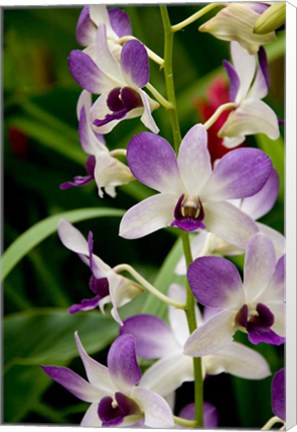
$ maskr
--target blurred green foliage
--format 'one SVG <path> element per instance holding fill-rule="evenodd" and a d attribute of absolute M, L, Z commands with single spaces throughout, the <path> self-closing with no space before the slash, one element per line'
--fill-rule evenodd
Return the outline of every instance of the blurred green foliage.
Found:
<path fill-rule="evenodd" d="M 4 100 L 3 149 L 4 210 L 3 245 L 4 251 L 29 228 L 46 218 L 70 210 L 88 208 L 127 208 L 152 192 L 147 188 L 135 183 L 119 188 L 117 198 L 100 200 L 94 184 L 65 191 L 59 190 L 59 184 L 84 172 L 85 155 L 81 149 L 77 133 L 76 102 L 80 92 L 67 67 L 67 60 L 70 50 L 79 48 L 75 38 L 75 26 L 81 9 L 70 7 L 34 7 L 30 8 L 4 8 L 3 13 L 4 34 L 3 71 Z M 89 353 L 104 362 L 108 345 L 118 333 L 117 325 L 108 317 L 102 317 L 96 312 L 68 315 L 66 308 L 88 296 L 88 270 L 76 257 L 63 247 L 55 234 L 46 238 L 33 249 L 29 245 L 27 254 L 8 276 L 3 285 L 4 410 L 2 419 L 6 423 L 78 423 L 86 407 L 48 378 L 39 367 L 39 363 L 70 364 L 80 370 L 72 332 L 78 330 Z M 80 222 L 76 225 L 86 234 L 90 229 L 94 232 L 95 252 L 111 265 L 127 261 L 164 292 L 173 280 L 183 283 L 184 279 L 173 276 L 172 272 L 181 254 L 181 246 L 178 241 L 163 264 L 164 259 L 176 240 L 173 230 L 166 230 L 132 242 L 117 237 L 119 218 L 104 217 Z M 183 135 L 199 118 L 193 101 L 204 96 L 206 88 L 214 77 L 221 73 L 223 77 L 222 60 L 229 57 L 228 43 L 220 41 L 207 34 L 197 34 L 198 25 L 194 24 L 175 35 L 174 56 L 174 70 L 178 109 Z M 259 427 L 272 415 L 269 396 L 271 378 L 260 382 L 253 382 L 227 377 L 223 388 L 218 381 L 216 393 L 221 426 Z M 162 57 L 163 32 L 158 6 L 125 7 L 131 19 L 134 34 Z M 272 89 L 268 100 L 282 118 L 284 111 L 284 99 L 283 86 L 276 85 L 283 76 L 284 36 L 281 31 L 276 42 L 268 48 Z M 281 177 L 282 190 L 276 206 L 264 221 L 282 232 L 284 223 L 283 187 L 284 165 L 282 140 L 273 143 L 260 136 L 257 142 L 251 140 L 251 145 L 258 145 L 271 155 Z M 154 313 L 166 318 L 166 308 L 157 300 L 143 294 L 123 309 L 122 317 L 138 313 Z M 126 146 L 130 138 L 145 128 L 137 119 L 118 125 L 106 139 L 109 146 Z M 170 6 L 169 12 L 173 24 L 183 20 L 197 10 L 198 5 Z M 265 346 L 264 353 L 274 371 L 282 366 L 283 350 Z M 171 140 L 168 118 L 161 109 L 153 114 L 164 136 Z M 151 82 L 165 95 L 164 80 L 158 66 L 151 64 Z"/>

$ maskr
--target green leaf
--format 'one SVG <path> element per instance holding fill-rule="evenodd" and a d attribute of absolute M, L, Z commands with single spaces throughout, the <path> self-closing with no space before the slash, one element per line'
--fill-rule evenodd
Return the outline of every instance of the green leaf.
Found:
<path fill-rule="evenodd" d="M 73 335 L 77 330 L 84 346 L 89 354 L 103 350 L 117 336 L 118 330 L 118 326 L 114 320 L 109 317 L 101 316 L 98 311 L 85 313 L 69 314 L 66 310 L 53 308 L 47 309 L 33 309 L 13 314 L 4 319 L 4 363 L 6 371 L 16 364 L 25 365 L 58 364 L 62 362 L 67 362 L 78 356 L 77 350 Z"/>
<path fill-rule="evenodd" d="M 167 256 L 163 264 L 158 273 L 154 282 L 154 286 L 161 292 L 166 294 L 171 283 L 179 283 L 184 285 L 185 281 L 185 277 L 177 276 L 174 271 L 177 264 L 179 260 L 183 253 L 183 249 L 181 239 L 178 239 Z M 144 303 L 142 308 L 141 313 L 153 314 L 160 317 L 166 317 L 167 305 L 155 297 L 151 295 L 149 295 Z"/>
<path fill-rule="evenodd" d="M 279 197 L 283 202 L 284 198 L 284 189 L 285 167 L 285 161 L 284 142 L 281 136 L 276 140 L 272 140 L 263 134 L 256 135 L 256 140 L 258 145 L 271 159 L 274 167 L 278 173 L 280 181 Z"/>
<path fill-rule="evenodd" d="M 8 247 L 3 256 L 1 261 L 2 267 L 2 271 L 1 280 L 4 280 L 18 262 L 33 248 L 57 230 L 57 225 L 60 218 L 64 218 L 73 223 L 97 217 L 121 217 L 124 211 L 110 208 L 87 208 L 85 209 L 78 209 L 57 214 L 58 215 L 51 216 L 39 222 L 31 227 L 15 240 L 13 244 Z"/>

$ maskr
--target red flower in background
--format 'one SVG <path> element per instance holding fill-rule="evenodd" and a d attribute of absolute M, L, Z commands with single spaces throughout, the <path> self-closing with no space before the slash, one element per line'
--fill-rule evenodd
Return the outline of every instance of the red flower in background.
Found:
<path fill-rule="evenodd" d="M 196 98 L 195 105 L 198 111 L 199 116 L 202 122 L 207 121 L 212 115 L 218 107 L 225 103 L 230 102 L 229 89 L 227 82 L 220 76 L 217 76 L 209 86 L 206 92 L 206 97 L 203 99 Z M 228 152 L 234 150 L 226 148 L 223 144 L 223 139 L 217 136 L 217 134 L 229 115 L 231 111 L 224 111 L 217 120 L 208 130 L 208 148 L 211 156 L 212 164 L 217 159 L 221 158 Z M 238 148 L 244 146 L 242 145 L 236 147 Z"/>

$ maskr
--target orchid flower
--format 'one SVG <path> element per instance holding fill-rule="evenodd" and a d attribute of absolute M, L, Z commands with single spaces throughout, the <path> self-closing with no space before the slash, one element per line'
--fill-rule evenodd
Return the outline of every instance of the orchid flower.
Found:
<path fill-rule="evenodd" d="M 73 182 L 64 182 L 60 187 L 62 189 L 67 189 L 73 186 L 81 186 L 86 184 L 95 179 L 98 189 L 99 196 L 103 198 L 103 190 L 112 197 L 116 196 L 115 187 L 129 182 L 134 179 L 130 170 L 126 165 L 115 158 L 105 145 L 104 138 L 100 135 L 95 133 L 90 120 L 91 98 L 91 94 L 84 90 L 79 98 L 77 110 L 79 121 L 79 137 L 83 149 L 89 156 L 87 160 L 86 167 L 88 175 L 84 177 L 80 176 L 75 177 Z"/>
<path fill-rule="evenodd" d="M 279 136 L 278 118 L 272 109 L 265 103 L 261 100 L 267 95 L 269 89 L 267 62 L 265 51 L 263 47 L 260 48 L 258 55 L 258 63 L 255 55 L 251 54 L 243 48 L 236 42 L 231 42 L 231 53 L 233 65 L 225 60 L 224 65 L 229 76 L 230 84 L 230 95 L 231 99 L 237 106 L 235 110 L 231 112 L 226 121 L 217 134 L 224 138 L 223 143 L 227 148 L 231 148 L 235 147 L 243 142 L 246 135 L 253 135 L 259 133 L 263 133 L 273 140 L 277 139 Z"/>
<path fill-rule="evenodd" d="M 237 41 L 244 49 L 248 50 L 251 54 L 255 54 L 258 50 L 260 46 L 270 43 L 276 39 L 275 31 L 270 31 L 264 34 L 258 34 L 254 33 L 254 28 L 257 21 L 261 15 L 269 6 L 269 4 L 247 2 L 245 3 L 229 3 L 212 18 L 199 27 L 199 31 L 203 32 L 207 32 L 220 39 L 226 41 Z"/>
<path fill-rule="evenodd" d="M 279 184 L 279 178 L 275 169 L 273 168 L 269 177 L 263 188 L 253 196 L 236 201 L 232 201 L 233 204 L 239 207 L 242 211 L 250 216 L 255 221 L 263 216 L 271 210 L 278 196 Z M 205 231 L 202 231 L 197 233 L 191 242 L 192 257 L 197 258 L 201 256 L 218 254 L 221 255 L 242 255 L 246 250 L 233 245 L 219 238 L 213 234 Z M 285 253 L 285 238 L 282 234 L 270 227 L 262 223 L 258 222 L 256 224 L 260 232 L 264 234 L 272 240 L 276 253 L 277 259 Z M 187 270 L 184 256 L 182 257 L 178 263 L 175 270 L 176 274 L 186 274 Z"/>
<path fill-rule="evenodd" d="M 125 36 L 130 36 L 132 33 L 131 23 L 128 15 L 125 11 L 115 8 L 107 9 L 105 5 L 85 5 L 83 8 L 79 16 L 76 28 L 76 38 L 79 44 L 88 48 L 84 51 L 93 56 L 95 52 L 95 43 L 97 30 L 100 25 L 105 24 L 108 42 L 110 50 L 117 56 L 119 55 L 121 50 L 120 39 Z"/>
<path fill-rule="evenodd" d="M 210 155 L 207 146 L 207 132 L 203 125 L 199 124 L 192 127 L 183 139 L 177 157 L 169 143 L 163 138 L 147 132 L 141 133 L 131 139 L 127 149 L 127 158 L 128 164 L 133 174 L 139 181 L 161 193 L 144 200 L 127 211 L 120 224 L 120 236 L 130 239 L 142 237 L 164 227 L 174 226 L 187 231 L 192 231 L 204 229 L 235 245 L 245 247 L 251 235 L 258 231 L 256 224 L 250 217 L 228 201 L 253 195 L 263 187 L 269 176 L 272 168 L 270 159 L 259 149 L 251 148 L 238 149 L 228 153 L 212 169 Z"/>
<path fill-rule="evenodd" d="M 193 363 L 192 358 L 183 353 L 184 345 L 189 336 L 187 321 L 184 312 L 169 305 L 169 326 L 162 320 L 156 316 L 145 314 L 136 315 L 125 320 L 119 334 L 132 334 L 136 339 L 136 351 L 138 356 L 148 359 L 160 358 L 143 374 L 142 385 L 149 385 L 159 394 L 164 396 L 180 387 L 185 381 L 194 381 Z M 232 341 L 222 349 L 202 358 L 202 366 L 204 374 L 217 374 L 225 372 L 247 379 L 262 379 L 270 375 L 269 367 L 265 359 L 258 353 L 242 344 Z M 177 301 L 184 303 L 186 299 L 186 292 L 184 288 L 173 283 L 169 289 L 169 296 Z M 197 306 L 195 311 L 199 328 L 203 328 L 206 324 L 203 319 Z"/>
<path fill-rule="evenodd" d="M 119 63 L 110 50 L 107 41 L 107 33 L 105 24 L 101 24 L 98 28 L 96 39 L 95 53 L 96 57 L 94 59 L 86 53 L 79 50 L 72 50 L 69 57 L 69 68 L 74 78 L 80 86 L 91 93 L 101 95 L 95 102 L 91 109 L 91 120 L 96 132 L 101 134 L 105 134 L 111 131 L 121 120 L 134 118 L 140 116 L 143 124 L 156 134 L 159 130 L 150 112 L 159 106 L 157 102 L 151 99 L 142 89 L 149 81 L 149 70 L 148 55 L 146 49 L 142 43 L 137 40 L 131 40 L 125 43 L 122 49 L 120 62 Z"/>
<path fill-rule="evenodd" d="M 91 404 L 81 422 L 82 427 L 112 427 L 137 425 L 140 421 L 146 426 L 153 428 L 168 428 L 174 425 L 172 412 L 167 402 L 159 395 L 141 386 L 141 372 L 136 360 L 135 347 L 135 341 L 133 335 L 124 335 L 117 338 L 110 347 L 107 359 L 107 367 L 97 362 L 87 354 L 76 332 L 75 339 L 79 353 L 85 369 L 88 381 L 81 377 L 69 368 L 58 366 L 42 366 L 44 372 L 78 398 Z"/>
<path fill-rule="evenodd" d="M 89 284 L 90 290 L 96 295 L 90 299 L 85 299 L 79 304 L 75 304 L 69 308 L 69 312 L 74 313 L 80 311 L 87 311 L 99 307 L 100 311 L 104 314 L 104 308 L 107 303 L 111 303 L 112 307 L 111 314 L 117 323 L 122 324 L 117 309 L 128 302 L 143 290 L 136 282 L 135 282 L 118 274 L 97 256 L 93 254 L 93 236 L 91 231 L 88 236 L 88 241 L 84 238 L 80 231 L 65 219 L 60 219 L 58 227 L 58 233 L 63 245 L 72 251 L 77 253 L 85 264 L 89 266 L 92 273 Z"/>
<path fill-rule="evenodd" d="M 285 369 L 283 368 L 276 372 L 275 374 L 272 381 L 272 410 L 275 416 L 276 416 L 285 422 L 286 416 L 285 391 Z"/>
<path fill-rule="evenodd" d="M 277 260 L 272 241 L 261 233 L 257 233 L 251 239 L 247 247 L 244 266 L 244 280 L 242 284 L 240 275 L 235 265 L 224 258 L 212 256 L 198 258 L 189 266 L 188 273 L 189 284 L 194 295 L 202 305 L 212 308 L 217 312 L 204 325 L 193 332 L 185 344 L 185 354 L 197 357 L 208 355 L 222 349 L 231 341 L 234 334 L 238 329 L 247 333 L 251 343 L 256 344 L 263 342 L 276 345 L 283 344 L 285 340 L 284 336 L 285 332 L 284 276 L 285 256 Z"/>

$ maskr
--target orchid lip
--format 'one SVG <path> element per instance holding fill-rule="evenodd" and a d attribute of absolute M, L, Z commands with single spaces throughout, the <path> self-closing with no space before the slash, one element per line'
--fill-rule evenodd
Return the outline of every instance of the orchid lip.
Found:
<path fill-rule="evenodd" d="M 103 426 L 115 426 L 120 424 L 124 422 L 125 417 L 130 415 L 141 414 L 141 411 L 137 403 L 132 399 L 120 392 L 116 392 L 114 399 L 108 396 L 101 399 L 98 405 L 98 415 L 101 421 Z"/>
<path fill-rule="evenodd" d="M 175 226 L 186 231 L 193 231 L 199 228 L 205 229 L 206 227 L 204 223 L 202 222 L 204 218 L 204 210 L 201 202 L 198 196 L 194 196 L 188 195 L 183 194 L 179 199 L 175 208 L 174 213 L 175 220 L 173 221 L 172 226 Z"/>

